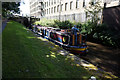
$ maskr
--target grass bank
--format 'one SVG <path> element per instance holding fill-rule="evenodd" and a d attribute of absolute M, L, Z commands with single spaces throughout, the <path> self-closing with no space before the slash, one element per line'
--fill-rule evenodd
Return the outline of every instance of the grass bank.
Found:
<path fill-rule="evenodd" d="M 79 66 L 79 67 L 75 65 L 71 65 L 72 62 L 68 60 L 65 59 L 66 57 L 59 54 L 58 55 L 58 50 L 61 49 L 60 47 L 53 44 L 49 42 L 43 41 L 39 39 L 30 31 L 26 30 L 26 28 L 24 28 L 24 26 L 16 22 L 12 21 L 9 21 L 7 25 L 4 31 L 3 30 L 2 43 L 2 52 L 3 74 L 3 78 L 82 78 L 87 79 L 91 76 L 90 73 L 83 68 Z"/>

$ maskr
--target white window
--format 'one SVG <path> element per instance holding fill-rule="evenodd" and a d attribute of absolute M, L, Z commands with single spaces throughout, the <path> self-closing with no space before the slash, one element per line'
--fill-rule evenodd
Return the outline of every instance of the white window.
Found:
<path fill-rule="evenodd" d="M 79 8 L 79 1 L 76 1 L 76 8 Z"/>
<path fill-rule="evenodd" d="M 47 8 L 48 6 L 48 0 L 47 2 Z"/>
<path fill-rule="evenodd" d="M 57 12 L 59 12 L 59 4 L 57 7 Z"/>
<path fill-rule="evenodd" d="M 65 3 L 65 12 L 67 9 L 67 3 Z"/>
<path fill-rule="evenodd" d="M 51 13 L 53 13 L 53 6 L 51 9 Z"/>
<path fill-rule="evenodd" d="M 53 0 L 51 0 L 51 4 L 53 5 Z"/>
<path fill-rule="evenodd" d="M 46 15 L 46 11 L 45 9 L 45 13 Z"/>
<path fill-rule="evenodd" d="M 45 3 L 45 8 L 46 6 L 46 1 Z"/>
<path fill-rule="evenodd" d="M 63 4 L 61 4 L 61 11 L 63 11 Z"/>
<path fill-rule="evenodd" d="M 56 4 L 56 0 L 54 0 L 54 4 Z"/>
<path fill-rule="evenodd" d="M 83 0 L 83 7 L 85 7 L 85 0 Z"/>
<path fill-rule="evenodd" d="M 48 13 L 48 8 L 47 10 L 47 15 Z"/>
<path fill-rule="evenodd" d="M 50 13 L 50 7 L 49 9 L 49 15 Z"/>
<path fill-rule="evenodd" d="M 56 5 L 54 8 L 54 14 L 56 11 Z"/>
<path fill-rule="evenodd" d="M 50 0 L 49 1 L 49 7 L 50 5 Z"/>
<path fill-rule="evenodd" d="M 73 1 L 71 1 L 70 4 L 70 10 L 73 9 Z"/>

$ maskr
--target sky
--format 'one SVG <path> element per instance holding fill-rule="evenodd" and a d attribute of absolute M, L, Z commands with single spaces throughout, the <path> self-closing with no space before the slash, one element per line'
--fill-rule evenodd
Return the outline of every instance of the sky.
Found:
<path fill-rule="evenodd" d="M 21 0 L 21 3 L 20 8 L 21 12 L 20 15 L 24 14 L 23 15 L 25 16 L 30 14 L 30 13 L 29 0 Z M 23 2 L 24 2 L 24 3 L 23 4 Z"/>

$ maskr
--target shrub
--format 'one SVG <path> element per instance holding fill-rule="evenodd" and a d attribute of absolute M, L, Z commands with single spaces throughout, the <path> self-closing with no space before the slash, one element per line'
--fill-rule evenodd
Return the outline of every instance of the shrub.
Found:
<path fill-rule="evenodd" d="M 51 20 L 49 19 L 44 18 L 39 21 L 36 21 L 35 23 L 36 25 L 39 24 L 43 26 L 44 26 L 51 27 L 49 26 L 53 27 L 50 25 L 54 25 L 54 20 Z"/>
<path fill-rule="evenodd" d="M 100 40 L 102 43 L 108 46 L 119 47 L 120 47 L 120 41 L 119 43 L 120 37 L 119 39 L 120 31 L 118 34 L 114 33 L 114 31 L 110 29 L 112 28 L 110 28 L 105 24 L 100 24 L 102 25 L 98 25 L 96 29 L 96 31 L 93 36 L 93 38 Z"/>
<path fill-rule="evenodd" d="M 45 19 L 39 20 L 41 21 L 36 21 L 35 23 L 36 25 L 39 24 L 43 26 L 52 27 L 63 29 L 71 29 L 73 25 L 73 23 L 68 20 L 64 21 L 54 20 L 50 20 L 43 18 Z"/>
<path fill-rule="evenodd" d="M 71 29 L 73 25 L 73 23 L 68 20 L 64 21 L 55 20 L 54 23 L 55 21 L 55 25 L 56 25 L 61 29 Z"/>

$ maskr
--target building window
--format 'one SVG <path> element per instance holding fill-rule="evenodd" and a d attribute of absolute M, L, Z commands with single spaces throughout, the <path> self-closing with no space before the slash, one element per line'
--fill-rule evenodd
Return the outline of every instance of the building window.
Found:
<path fill-rule="evenodd" d="M 56 0 L 54 0 L 54 4 L 56 4 Z"/>
<path fill-rule="evenodd" d="M 48 6 L 48 1 L 47 3 L 47 8 Z"/>
<path fill-rule="evenodd" d="M 76 8 L 79 8 L 79 3 L 80 2 L 76 1 Z"/>
<path fill-rule="evenodd" d="M 70 4 L 70 10 L 73 9 L 73 1 L 71 1 Z"/>
<path fill-rule="evenodd" d="M 45 13 L 43 10 L 43 15 L 44 17 Z"/>
<path fill-rule="evenodd" d="M 61 4 L 61 9 L 59 10 L 63 11 L 63 4 Z"/>
<path fill-rule="evenodd" d="M 49 1 L 49 7 L 50 5 L 50 0 Z"/>
<path fill-rule="evenodd" d="M 75 19 L 75 14 L 72 14 L 73 18 L 74 21 Z"/>
<path fill-rule="evenodd" d="M 41 3 L 41 8 L 44 8 L 44 6 L 43 2 L 39 2 Z"/>
<path fill-rule="evenodd" d="M 47 15 L 48 13 L 48 8 L 47 10 Z"/>
<path fill-rule="evenodd" d="M 54 8 L 54 14 L 56 11 L 56 5 Z"/>
<path fill-rule="evenodd" d="M 50 13 L 50 7 L 49 9 L 49 15 Z"/>
<path fill-rule="evenodd" d="M 92 1 L 91 4 L 92 5 L 96 4 Z"/>
<path fill-rule="evenodd" d="M 45 3 L 45 8 L 46 6 L 46 1 Z"/>
<path fill-rule="evenodd" d="M 67 9 L 67 3 L 65 3 L 65 12 Z"/>
<path fill-rule="evenodd" d="M 57 12 L 59 12 L 59 4 L 57 7 Z"/>
<path fill-rule="evenodd" d="M 85 7 L 85 0 L 83 2 L 83 7 Z"/>
<path fill-rule="evenodd" d="M 40 12 L 38 12 L 38 16 L 40 13 L 42 17 L 44 15 Z"/>
<path fill-rule="evenodd" d="M 52 6 L 53 4 L 53 0 L 51 2 Z"/>
<path fill-rule="evenodd" d="M 38 6 L 38 10 L 42 9 L 40 8 L 42 7 Z"/>
<path fill-rule="evenodd" d="M 44 16 L 44 12 L 43 13 L 42 11 L 41 16 Z"/>
<path fill-rule="evenodd" d="M 51 9 L 51 13 L 53 13 L 53 6 Z"/>

